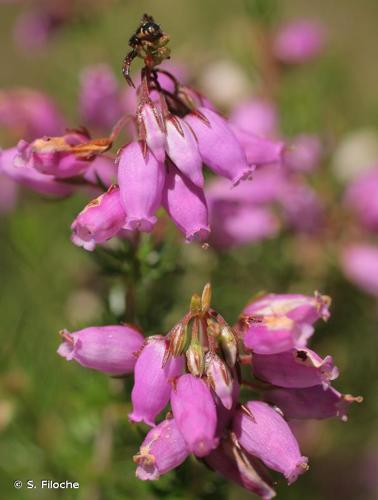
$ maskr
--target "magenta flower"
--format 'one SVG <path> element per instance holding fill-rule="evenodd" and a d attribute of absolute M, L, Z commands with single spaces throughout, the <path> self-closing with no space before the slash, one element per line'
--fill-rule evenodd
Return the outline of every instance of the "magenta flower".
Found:
<path fill-rule="evenodd" d="M 158 480 L 160 476 L 181 465 L 189 455 L 185 440 L 180 432 L 174 419 L 167 419 L 149 431 L 140 448 L 139 453 L 132 458 L 137 465 L 136 477 L 142 480 Z"/>
<path fill-rule="evenodd" d="M 146 158 L 143 154 L 140 144 L 136 142 L 132 142 L 122 150 L 119 157 L 118 168 L 118 180 L 120 188 L 121 198 L 127 217 L 125 228 L 131 230 L 138 230 L 150 232 L 157 220 L 155 214 L 161 203 L 162 196 L 165 179 L 165 172 L 164 167 L 151 153 L 147 153 Z"/>
<path fill-rule="evenodd" d="M 133 406 L 133 410 L 129 415 L 129 419 L 134 422 L 144 422 L 148 425 L 155 426 L 155 418 L 164 408 L 168 404 L 171 394 L 172 385 L 176 377 L 182 374 L 184 366 L 184 360 L 182 356 L 170 359 L 167 363 L 164 364 L 164 359 L 166 352 L 166 340 L 162 337 L 157 336 L 155 337 L 150 337 L 140 354 L 135 366 L 135 381 L 131 396 Z"/>
<path fill-rule="evenodd" d="M 63 340 L 57 351 L 59 355 L 70 361 L 73 359 L 83 366 L 114 375 L 120 375 L 130 373 L 133 371 L 137 358 L 136 354 L 143 344 L 143 337 L 139 331 L 130 325 L 111 325 L 113 326 L 90 327 L 73 333 L 63 330 L 61 333 Z"/>
<path fill-rule="evenodd" d="M 375 233 L 378 233 L 378 167 L 374 167 L 363 173 L 349 185 L 345 195 L 345 202 L 347 207 L 349 207 L 356 216 L 358 221 L 363 227 Z"/>
<path fill-rule="evenodd" d="M 264 399 L 268 402 L 280 408 L 286 418 L 291 419 L 323 419 L 335 417 L 339 417 L 343 421 L 347 421 L 347 408 L 354 402 L 363 402 L 360 396 L 355 397 L 348 394 L 342 394 L 332 387 L 325 389 L 320 384 L 313 387 L 291 389 L 275 388 L 265 391 L 264 395 Z"/>
<path fill-rule="evenodd" d="M 193 184 L 172 165 L 169 165 L 165 186 L 163 194 L 163 205 L 169 215 L 175 224 L 189 242 L 195 240 L 201 241 L 206 240 L 209 234 L 210 230 L 208 222 L 208 213 L 205 196 L 202 190 Z"/>
<path fill-rule="evenodd" d="M 294 482 L 300 474 L 304 473 L 308 468 L 308 458 L 301 455 L 298 444 L 288 425 L 279 412 L 264 402 L 256 401 L 251 401 L 246 404 L 247 411 L 240 409 L 235 414 L 233 422 L 233 430 L 239 442 L 247 452 L 263 461 L 266 465 L 272 469 L 282 473 L 286 478 L 290 484 Z"/>
<path fill-rule="evenodd" d="M 244 324 L 244 345 L 258 354 L 274 354 L 284 352 L 294 348 L 302 348 L 306 346 L 308 338 L 313 334 L 313 323 L 320 318 L 326 320 L 329 316 L 330 297 L 317 294 L 313 297 L 296 294 L 278 295 L 270 294 L 249 304 L 244 310 L 241 317 L 241 328 Z"/>
<path fill-rule="evenodd" d="M 348 279 L 364 291 L 375 296 L 378 296 L 378 248 L 373 245 L 365 243 L 349 244 L 343 251 L 341 257 L 341 264 L 344 272 Z"/>
<path fill-rule="evenodd" d="M 203 118 L 193 114 L 189 114 L 184 120 L 190 125 L 197 137 L 199 150 L 204 163 L 217 174 L 230 179 L 234 185 L 246 178 L 250 177 L 254 166 L 248 165 L 246 156 L 238 140 L 224 118 L 209 109 L 201 107 L 198 111 L 208 120 L 208 124 Z"/>
<path fill-rule="evenodd" d="M 65 121 L 52 100 L 46 95 L 40 92 L 26 88 L 16 88 L 9 90 L 4 90 L 0 91 L 0 127 L 4 127 L 8 132 L 18 140 L 21 137 L 28 141 L 46 135 L 55 135 L 63 132 L 65 125 Z"/>
<path fill-rule="evenodd" d="M 190 374 L 186 374 L 181 376 L 177 381 L 171 395 L 171 404 L 174 417 L 178 428 L 186 441 L 189 451 L 200 457 L 208 455 L 217 445 L 219 441 L 215 436 L 217 420 L 215 404 L 209 388 L 203 380 Z"/>
<path fill-rule="evenodd" d="M 275 57 L 284 63 L 289 64 L 299 64 L 307 62 L 318 56 L 323 50 L 325 43 L 326 34 L 323 26 L 316 21 L 308 19 L 296 20 L 281 27 L 274 40 L 273 46 L 273 50 Z"/>
<path fill-rule="evenodd" d="M 230 123 L 239 129 L 252 135 L 262 137 L 274 137 L 277 135 L 278 125 L 278 113 L 276 108 L 272 102 L 262 99 L 254 99 L 252 100 L 241 104 L 232 111 L 230 118 Z"/>
<path fill-rule="evenodd" d="M 214 470 L 219 473 L 227 479 L 236 483 L 248 490 L 253 492 L 264 500 L 270 500 L 276 496 L 275 492 L 272 487 L 272 481 L 269 477 L 265 468 L 260 462 L 243 450 L 240 446 L 236 446 L 230 439 L 221 441 L 219 446 L 204 458 L 205 463 Z"/>
<path fill-rule="evenodd" d="M 209 384 L 225 408 L 229 410 L 232 408 L 233 402 L 233 391 L 234 389 L 233 378 L 227 364 L 216 354 L 212 352 L 208 352 L 205 357 L 205 370 Z"/>
<path fill-rule="evenodd" d="M 84 248 L 89 251 L 93 251 L 97 244 L 105 242 L 116 234 L 122 229 L 126 222 L 126 217 L 121 200 L 119 187 L 111 186 L 108 191 L 89 203 L 80 213 L 71 225 L 73 243 Z"/>
<path fill-rule="evenodd" d="M 75 148 L 79 147 L 88 142 L 88 138 L 82 134 L 73 132 L 75 133 L 69 133 L 61 137 L 46 137 L 36 140 L 29 144 L 22 139 L 17 146 L 18 151 L 17 164 L 21 166 L 28 166 L 35 169 L 43 174 L 52 175 L 58 178 L 67 178 L 76 176 L 82 174 L 88 167 L 90 163 L 85 156 L 80 156 L 74 152 Z"/>
<path fill-rule="evenodd" d="M 45 195 L 63 197 L 70 195 L 73 191 L 74 187 L 67 183 L 59 182 L 53 175 L 46 175 L 41 173 L 28 164 L 24 165 L 21 162 L 21 165 L 18 164 L 18 157 L 19 153 L 16 147 L 5 150 L 0 150 L 0 158 L 1 172 L 14 181 L 27 187 L 41 194 Z"/>
<path fill-rule="evenodd" d="M 333 360 L 331 356 L 327 356 L 323 359 L 314 352 L 307 348 L 302 348 L 268 355 L 253 353 L 252 366 L 253 374 L 259 379 L 270 383 L 276 386 L 288 388 L 301 388 L 310 387 L 321 384 L 325 388 L 329 387 L 331 381 L 337 378 L 339 373 L 337 368 L 333 365 Z"/>
<path fill-rule="evenodd" d="M 114 124 L 122 115 L 125 110 L 122 101 L 122 97 L 117 80 L 111 68 L 105 64 L 88 66 L 81 72 L 80 79 L 80 93 L 79 98 L 80 114 L 83 124 L 96 130 L 109 132 Z"/>

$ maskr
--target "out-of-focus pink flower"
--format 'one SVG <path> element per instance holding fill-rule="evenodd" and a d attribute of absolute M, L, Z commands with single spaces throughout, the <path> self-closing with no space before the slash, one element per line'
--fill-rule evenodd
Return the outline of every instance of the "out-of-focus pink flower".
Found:
<path fill-rule="evenodd" d="M 316 169 L 319 165 L 323 151 L 322 145 L 318 136 L 307 134 L 301 134 L 292 140 L 288 148 L 284 151 L 283 162 L 288 169 L 294 172 L 302 172 L 309 173 Z"/>
<path fill-rule="evenodd" d="M 331 381 L 335 379 L 339 374 L 338 369 L 334 366 L 332 356 L 327 356 L 323 359 L 315 352 L 307 348 L 302 348 L 269 355 L 253 354 L 252 367 L 253 374 L 259 379 L 280 387 L 293 388 L 299 388 L 310 387 L 321 384 L 325 388 L 329 386 Z"/>
<path fill-rule="evenodd" d="M 246 347 L 259 354 L 274 354 L 287 351 L 294 348 L 302 348 L 306 346 L 308 338 L 313 334 L 313 323 L 321 318 L 325 320 L 329 317 L 330 298 L 316 293 L 314 297 L 297 294 L 270 294 L 249 304 L 244 310 L 241 316 L 241 326 L 245 328 L 244 343 Z"/>
<path fill-rule="evenodd" d="M 346 276 L 355 284 L 364 291 L 373 295 L 378 296 L 378 247 L 364 243 L 348 245 L 343 251 L 341 257 L 341 265 Z"/>
<path fill-rule="evenodd" d="M 276 236 L 280 228 L 279 221 L 270 208 L 231 202 L 225 200 L 214 198 L 210 194 L 209 199 L 209 207 L 211 226 L 211 236 L 210 241 L 211 245 L 217 248 L 229 248 L 258 242 Z"/>
<path fill-rule="evenodd" d="M 140 332 L 133 327 L 128 325 L 114 325 L 110 326 L 91 327 L 72 333 L 65 330 L 61 334 L 63 338 L 63 342 L 58 349 L 58 354 L 70 361 L 73 359 L 83 366 L 114 375 L 120 375 L 133 372 L 136 361 L 136 354 L 143 344 L 144 339 Z"/>
<path fill-rule="evenodd" d="M 150 232 L 157 220 L 155 213 L 161 204 L 163 189 L 165 181 L 165 170 L 163 164 L 158 162 L 150 151 L 144 158 L 140 144 L 136 142 L 132 142 L 121 151 L 118 164 L 118 181 L 120 188 L 122 202 L 127 215 L 126 229 Z"/>
<path fill-rule="evenodd" d="M 311 234 L 316 234 L 323 228 L 325 220 L 324 215 L 324 208 L 320 199 L 315 191 L 306 184 L 294 180 L 286 184 L 281 191 L 278 200 L 277 200 L 282 208 L 284 217 L 289 225 L 295 230 L 299 232 Z"/>
<path fill-rule="evenodd" d="M 121 200 L 119 187 L 111 186 L 108 191 L 90 202 L 79 214 L 71 225 L 73 243 L 84 248 L 89 251 L 93 251 L 97 244 L 105 242 L 119 232 L 126 223 L 126 215 Z"/>
<path fill-rule="evenodd" d="M 185 117 L 185 121 L 191 126 L 195 133 L 198 141 L 198 146 L 203 162 L 217 174 L 230 179 L 235 185 L 241 180 L 251 175 L 253 168 L 248 165 L 246 157 L 242 147 L 227 123 L 220 115 L 206 108 L 199 108 L 199 110 L 210 123 L 206 123 L 196 115 L 190 114 Z"/>
<path fill-rule="evenodd" d="M 239 129 L 250 134 L 262 137 L 276 137 L 278 130 L 278 115 L 277 110 L 273 103 L 264 99 L 254 99 L 238 105 L 231 114 L 230 119 L 230 123 Z"/>
<path fill-rule="evenodd" d="M 20 15 L 16 21 L 13 31 L 13 37 L 17 45 L 22 49 L 29 52 L 32 49 L 39 49 L 46 45 L 51 37 L 64 21 L 64 19 L 52 10 L 35 10 L 22 13 Z"/>
<path fill-rule="evenodd" d="M 339 417 L 342 421 L 347 421 L 347 408 L 354 402 L 361 402 L 362 398 L 340 393 L 332 387 L 325 389 L 320 385 L 312 387 L 296 389 L 274 388 L 265 391 L 264 398 L 266 401 L 279 407 L 286 419 L 322 419 L 334 417 Z"/>
<path fill-rule="evenodd" d="M 133 411 L 129 415 L 130 420 L 134 422 L 144 422 L 148 425 L 155 426 L 155 417 L 162 411 L 169 401 L 171 394 L 172 384 L 176 378 L 182 374 L 184 367 L 184 361 L 183 356 L 173 357 L 164 364 L 164 359 L 166 351 L 166 342 L 164 338 L 156 336 L 157 337 L 150 337 L 139 356 L 135 366 L 135 381 L 131 396 L 133 407 Z"/>
<path fill-rule="evenodd" d="M 259 461 L 234 444 L 228 439 L 221 442 L 219 446 L 204 458 L 205 463 L 214 470 L 218 472 L 227 479 L 233 481 L 248 490 L 253 492 L 264 500 L 269 500 L 275 497 L 275 492 L 272 487 L 272 482 L 268 475 L 267 471 Z"/>
<path fill-rule="evenodd" d="M 106 63 L 85 67 L 80 76 L 80 92 L 79 99 L 80 113 L 82 121 L 85 126 L 92 127 L 97 130 L 108 132 L 121 116 L 124 111 L 122 104 L 122 98 L 120 89 L 116 78 L 111 68 Z"/>
<path fill-rule="evenodd" d="M 197 456 L 202 457 L 208 455 L 217 445 L 219 441 L 215 436 L 217 424 L 217 418 L 215 404 L 209 388 L 203 380 L 190 374 L 184 374 L 177 381 L 171 395 L 171 404 L 173 413 L 176 423 L 186 442 L 189 450 Z"/>
<path fill-rule="evenodd" d="M 356 215 L 360 223 L 369 230 L 378 233 L 378 166 L 376 166 L 363 173 L 349 185 L 345 195 L 345 203 Z"/>
<path fill-rule="evenodd" d="M 235 414 L 233 422 L 233 430 L 239 442 L 246 451 L 252 455 L 260 459 L 270 468 L 284 474 L 290 484 L 294 482 L 300 474 L 304 473 L 308 468 L 308 458 L 301 455 L 298 444 L 288 425 L 281 415 L 273 408 L 264 402 L 258 401 L 251 401 L 246 404 L 247 412 L 242 409 L 238 410 Z"/>
<path fill-rule="evenodd" d="M 21 137 L 29 141 L 45 135 L 52 136 L 63 132 L 65 125 L 65 121 L 53 102 L 50 98 L 41 92 L 25 88 L 16 88 L 11 90 L 4 90 L 0 91 L 0 127 L 6 128 L 17 140 Z"/>
<path fill-rule="evenodd" d="M 137 464 L 136 475 L 138 479 L 145 480 L 158 480 L 160 476 L 181 465 L 189 455 L 189 451 L 182 435 L 180 432 L 174 419 L 169 419 L 164 421 L 149 431 L 141 446 L 138 454 L 133 457 L 134 462 Z"/>
<path fill-rule="evenodd" d="M 163 195 L 163 205 L 178 228 L 185 236 L 186 240 L 190 242 L 196 240 L 201 241 L 206 240 L 210 231 L 208 223 L 208 213 L 205 196 L 203 190 L 193 184 L 180 173 L 174 166 L 170 165 L 167 175 Z"/>
<path fill-rule="evenodd" d="M 307 62 L 318 56 L 323 50 L 325 43 L 326 35 L 324 27 L 318 22 L 310 19 L 302 19 L 293 21 L 281 27 L 275 37 L 273 45 L 273 50 L 275 57 L 284 63 L 289 64 L 298 64 Z"/>
<path fill-rule="evenodd" d="M 62 197 L 72 194 L 74 187 L 68 183 L 60 182 L 52 175 L 46 175 L 41 173 L 28 164 L 19 166 L 16 160 L 19 153 L 17 148 L 11 148 L 9 149 L 0 151 L 0 170 L 7 176 L 19 184 L 21 184 L 41 194 Z"/>

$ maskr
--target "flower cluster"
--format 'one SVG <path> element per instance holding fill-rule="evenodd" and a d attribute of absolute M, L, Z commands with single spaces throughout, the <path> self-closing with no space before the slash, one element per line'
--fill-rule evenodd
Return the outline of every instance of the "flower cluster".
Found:
<path fill-rule="evenodd" d="M 129 127 L 133 140 L 121 148 L 117 156 L 118 177 L 117 182 L 119 189 L 112 189 L 112 198 L 118 197 L 116 212 L 106 210 L 106 200 L 109 195 L 105 194 L 94 204 L 90 203 L 73 223 L 73 241 L 87 249 L 93 249 L 96 244 L 104 241 L 98 232 L 103 233 L 103 228 L 94 228 L 91 224 L 91 207 L 95 206 L 98 211 L 103 207 L 103 219 L 106 230 L 112 226 L 113 232 L 108 234 L 108 238 L 117 235 L 120 228 L 148 232 L 152 230 L 157 219 L 156 212 L 162 206 L 188 241 L 207 239 L 210 229 L 208 221 L 208 211 L 204 190 L 203 165 L 208 166 L 214 173 L 227 179 L 228 189 L 249 177 L 256 166 L 277 161 L 282 151 L 282 144 L 252 136 L 240 140 L 237 130 L 215 111 L 209 101 L 189 87 L 181 84 L 169 71 L 156 69 L 152 72 L 144 71 L 141 82 L 137 89 L 136 113 L 125 117 L 133 126 Z M 118 224 L 108 223 L 117 218 Z M 123 213 L 118 210 L 119 205 L 123 207 Z M 87 238 L 81 238 L 81 234 L 88 234 Z"/>
<path fill-rule="evenodd" d="M 144 340 L 140 332 L 130 325 L 87 328 L 76 333 L 62 332 L 63 341 L 58 350 L 59 354 L 69 360 L 74 359 L 84 366 L 117 375 L 134 372 L 134 384 L 131 395 L 133 409 L 129 416 L 130 422 L 142 422 L 151 427 L 134 459 L 137 478 L 144 480 L 154 480 L 183 463 L 190 454 L 202 460 L 212 469 L 265 499 L 269 499 L 275 496 L 268 468 L 283 474 L 291 485 L 308 467 L 308 459 L 301 454 L 298 443 L 288 424 L 289 419 L 321 419 L 337 416 L 346 421 L 346 412 L 348 404 L 361 399 L 339 393 L 330 383 L 339 375 L 330 355 L 323 358 L 306 346 L 314 330 L 313 325 L 320 318 L 325 319 L 329 317 L 330 298 L 316 294 L 312 297 L 303 295 L 267 295 L 252 302 L 244 309 L 236 326 L 232 328 L 219 313 L 211 307 L 211 286 L 206 284 L 201 297 L 194 293 L 187 314 L 164 336 L 151 336 Z M 255 396 L 248 394 L 252 387 Z M 245 386 L 247 393 L 240 393 Z"/>

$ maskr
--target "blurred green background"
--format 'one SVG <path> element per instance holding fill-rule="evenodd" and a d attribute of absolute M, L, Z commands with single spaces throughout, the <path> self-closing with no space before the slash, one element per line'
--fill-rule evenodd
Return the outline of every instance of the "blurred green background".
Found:
<path fill-rule="evenodd" d="M 122 382 L 67 362 L 56 355 L 59 339 L 56 333 L 64 327 L 73 330 L 92 324 L 114 321 L 114 316 L 104 297 L 116 303 L 122 280 L 99 275 L 100 268 L 90 254 L 70 244 L 70 223 L 86 201 L 82 194 L 65 201 L 46 201 L 26 190 L 15 211 L 0 221 L 0 268 L 1 284 L 0 307 L 1 346 L 0 379 L 0 491 L 6 499 L 36 498 L 43 499 L 68 498 L 88 499 L 159 498 L 247 498 L 251 494 L 222 480 L 193 460 L 154 485 L 135 480 L 132 459 L 145 432 L 128 424 L 125 391 Z M 332 353 L 342 373 L 335 387 L 344 392 L 365 396 L 364 404 L 352 408 L 348 424 L 335 420 L 309 423 L 303 433 L 302 453 L 310 456 L 310 471 L 289 488 L 282 481 L 278 486 L 278 498 L 318 500 L 372 500 L 378 498 L 378 406 L 377 329 L 378 309 L 376 301 L 348 284 L 337 269 L 326 244 L 318 243 L 317 255 L 321 254 L 323 265 L 315 266 L 301 254 L 297 240 L 285 233 L 275 240 L 235 251 L 227 257 L 193 246 L 167 251 L 168 272 L 170 259 L 179 259 L 181 271 L 138 290 L 140 321 L 149 333 L 164 330 L 184 313 L 189 296 L 211 278 L 214 286 L 214 305 L 232 323 L 248 299 L 257 291 L 312 293 L 316 288 L 333 297 L 332 317 L 327 324 L 318 326 L 313 345 L 322 354 Z M 41 52 L 21 53 L 11 42 L 11 26 L 22 6 L 0 5 L 0 88 L 28 86 L 44 90 L 54 98 L 73 126 L 77 124 L 78 75 L 84 65 L 107 61 L 121 78 L 119 68 L 127 49 L 127 42 L 143 12 L 152 13 L 172 37 L 173 58 L 188 65 L 195 77 L 209 60 L 230 59 L 241 66 L 253 83 L 258 71 L 254 58 L 253 33 L 243 0 L 138 1 L 114 0 L 92 10 L 89 2 L 85 19 L 66 26 Z M 328 132 L 334 141 L 353 128 L 378 125 L 378 66 L 376 62 L 378 4 L 376 0 L 316 0 L 282 0 L 282 19 L 312 15 L 327 25 L 330 43 L 323 59 L 294 71 L 284 79 L 279 95 L 283 129 L 290 134 L 303 130 Z M 15 490 L 13 480 L 44 479 L 79 481 L 80 490 Z M 333 185 L 324 165 L 323 184 Z M 331 191 L 337 204 L 338 189 Z"/>

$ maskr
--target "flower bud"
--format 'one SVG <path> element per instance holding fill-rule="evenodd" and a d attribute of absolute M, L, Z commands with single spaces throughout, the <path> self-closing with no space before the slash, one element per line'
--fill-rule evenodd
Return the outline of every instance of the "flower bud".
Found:
<path fill-rule="evenodd" d="M 164 338 L 156 336 L 149 339 L 140 354 L 136 363 L 134 373 L 134 385 L 131 396 L 133 407 L 133 411 L 129 415 L 129 419 L 134 422 L 138 422 L 142 421 L 151 426 L 155 425 L 155 418 L 164 408 L 168 402 L 171 394 L 172 381 L 183 372 L 184 364 L 184 359 L 182 356 L 174 358 L 170 358 L 163 366 L 163 362 L 166 350 L 166 342 Z"/>
<path fill-rule="evenodd" d="M 136 477 L 142 480 L 157 480 L 162 475 L 177 467 L 183 463 L 189 454 L 185 441 L 178 428 L 174 419 L 164 420 L 164 421 L 149 431 L 141 446 L 138 454 L 133 457 L 133 461 L 137 464 Z"/>
<path fill-rule="evenodd" d="M 202 293 L 201 302 L 201 308 L 202 312 L 207 312 L 209 309 L 211 305 L 212 292 L 212 288 L 210 283 L 207 283 L 204 288 Z"/>
<path fill-rule="evenodd" d="M 188 338 L 188 323 L 180 322 L 174 326 L 171 330 L 168 335 L 169 341 L 169 350 L 170 354 L 176 357 L 183 353 L 187 344 Z"/>
<path fill-rule="evenodd" d="M 228 366 L 233 367 L 236 362 L 238 352 L 237 341 L 235 334 L 230 326 L 226 324 L 223 324 L 220 331 L 219 341 L 225 358 Z"/>
<path fill-rule="evenodd" d="M 232 396 L 233 388 L 233 382 L 231 373 L 226 365 L 219 357 L 219 356 L 212 352 L 207 352 L 205 359 L 205 369 L 208 380 L 212 388 L 221 401 L 225 408 L 231 409 L 233 402 Z"/>
<path fill-rule="evenodd" d="M 204 354 L 203 349 L 200 343 L 196 341 L 193 341 L 186 352 L 186 357 L 188 370 L 195 376 L 202 377 L 205 367 Z"/>
<path fill-rule="evenodd" d="M 115 325 L 109 326 L 91 327 L 83 329 L 73 333 L 63 330 L 61 334 L 64 340 L 57 350 L 58 354 L 70 361 L 73 359 L 83 366 L 114 375 L 120 375 L 132 372 L 137 359 L 136 354 L 142 345 L 144 340 L 143 335 L 133 327 L 128 325 Z"/>
<path fill-rule="evenodd" d="M 290 484 L 294 482 L 300 474 L 304 473 L 308 468 L 307 462 L 308 458 L 301 455 L 298 444 L 288 424 L 278 412 L 266 403 L 259 401 L 251 401 L 245 404 L 248 414 L 241 409 L 236 412 L 233 421 L 233 429 L 237 438 L 241 445 L 247 452 L 263 461 L 270 468 L 284 474 Z"/>
<path fill-rule="evenodd" d="M 172 391 L 171 400 L 172 411 L 178 427 L 187 444 L 189 451 L 200 457 L 206 456 L 213 449 L 217 446 L 219 440 L 215 436 L 217 423 L 216 408 L 209 388 L 203 380 L 190 374 L 185 374 L 180 377 L 177 382 L 175 387 Z"/>

